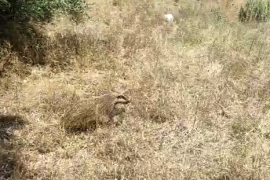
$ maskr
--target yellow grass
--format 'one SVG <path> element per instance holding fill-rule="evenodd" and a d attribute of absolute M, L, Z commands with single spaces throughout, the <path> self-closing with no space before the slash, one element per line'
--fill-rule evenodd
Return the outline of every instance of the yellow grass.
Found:
<path fill-rule="evenodd" d="M 55 19 L 56 23 L 45 26 L 48 37 L 46 53 L 47 66 L 21 68 L 31 74 L 20 74 L 5 72 L 5 76 L 1 78 L 0 105 L 0 178 L 19 179 L 57 179 L 61 180 L 94 179 L 184 179 L 241 180 L 246 179 L 267 180 L 270 176 L 270 131 L 269 112 L 270 108 L 269 95 L 270 62 L 269 55 L 270 46 L 269 31 L 269 24 L 241 24 L 236 20 L 237 8 L 221 4 L 216 7 L 194 1 L 180 1 L 177 5 L 172 1 L 130 1 L 121 1 L 97 1 L 89 11 L 90 18 L 86 23 L 76 26 L 65 19 Z M 131 98 L 131 103 L 126 106 L 126 114 L 115 118 L 121 124 L 113 127 L 102 127 L 93 132 L 83 132 L 79 134 L 66 134 L 59 124 L 60 120 L 75 99 L 83 101 L 95 96 L 101 95 L 103 91 L 113 91 L 124 93 Z M 176 22 L 168 24 L 163 21 L 163 12 L 175 12 Z M 20 70 L 20 64 L 15 54 L 11 54 L 13 66 Z"/>

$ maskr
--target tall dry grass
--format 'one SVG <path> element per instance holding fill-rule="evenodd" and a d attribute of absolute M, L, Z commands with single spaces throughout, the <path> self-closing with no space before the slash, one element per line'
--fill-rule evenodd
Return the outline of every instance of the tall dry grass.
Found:
<path fill-rule="evenodd" d="M 269 51 L 268 24 L 244 24 L 233 21 L 223 12 L 227 6 L 217 9 L 192 1 L 188 2 L 182 1 L 176 7 L 173 2 L 149 1 L 145 2 L 125 1 L 115 1 L 111 3 L 98 0 L 89 14 L 91 19 L 84 24 L 76 26 L 64 19 L 56 20 L 57 24 L 46 25 L 48 36 L 46 49 L 47 67 L 28 67 L 31 74 L 27 76 L 19 76 L 12 74 L 1 80 L 1 98 L 0 105 L 3 116 L 11 114 L 21 115 L 27 123 L 20 129 L 12 130 L 13 137 L 7 142 L 15 157 L 10 166 L 14 167 L 14 172 L 9 174 L 11 179 L 19 178 L 24 179 L 213 179 L 218 180 L 269 179 L 269 106 Z M 102 127 L 91 133 L 84 133 L 73 135 L 67 134 L 59 127 L 59 121 L 67 109 L 77 100 L 84 100 L 99 94 L 105 90 L 123 92 L 133 100 L 127 108 L 126 114 L 117 118 L 121 125 L 111 128 Z M 167 24 L 162 19 L 163 13 L 170 10 L 178 14 L 175 23 Z M 6 153 L 0 152 L 0 158 L 5 157 Z M 16 55 L 11 55 L 16 63 Z M 9 162 L 0 160 L 3 165 Z"/>

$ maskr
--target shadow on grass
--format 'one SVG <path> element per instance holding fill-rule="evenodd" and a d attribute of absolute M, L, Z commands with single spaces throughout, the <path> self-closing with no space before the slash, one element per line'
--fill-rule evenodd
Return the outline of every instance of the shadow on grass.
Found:
<path fill-rule="evenodd" d="M 14 170 L 18 164 L 17 153 L 20 148 L 20 144 L 16 143 L 16 138 L 13 133 L 14 130 L 21 128 L 25 125 L 25 122 L 21 116 L 11 115 L 0 115 L 0 179 L 6 179 L 10 178 L 14 176 Z"/>
<path fill-rule="evenodd" d="M 82 22 L 84 18 L 84 9 L 88 6 L 83 0 L 79 0 L 74 3 L 73 1 L 65 0 L 60 2 L 56 2 L 48 0 L 42 1 L 25 1 L 9 0 L 0 1 L 0 71 L 1 69 L 1 61 L 9 61 L 10 58 L 8 56 L 9 52 L 3 55 L 2 50 L 6 48 L 19 56 L 18 59 L 21 62 L 32 65 L 43 65 L 47 64 L 46 59 L 47 36 L 45 35 L 45 31 L 42 30 L 41 25 L 51 22 L 54 16 L 59 12 L 66 12 L 66 16 L 67 14 L 71 20 L 77 23 Z"/>
<path fill-rule="evenodd" d="M 44 36 L 40 30 L 29 22 L 25 20 L 21 21 L 17 20 L 11 20 L 7 21 L 2 21 L 0 24 L 0 43 L 1 47 L 5 47 L 5 43 L 9 43 L 10 48 L 11 51 L 17 53 L 21 62 L 33 65 L 39 64 L 41 65 L 45 64 L 45 52 L 43 48 L 45 42 L 44 41 Z"/>

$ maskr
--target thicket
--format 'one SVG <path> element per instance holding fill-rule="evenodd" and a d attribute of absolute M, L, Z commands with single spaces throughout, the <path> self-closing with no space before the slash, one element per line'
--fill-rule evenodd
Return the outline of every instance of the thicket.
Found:
<path fill-rule="evenodd" d="M 8 58 L 8 55 L 4 49 L 8 46 L 11 50 L 19 55 L 19 59 L 25 63 L 32 64 L 45 64 L 44 55 L 45 57 L 44 44 L 44 35 L 36 28 L 36 24 L 48 23 L 52 21 L 53 17 L 59 14 L 69 16 L 71 20 L 78 22 L 82 21 L 85 14 L 85 9 L 88 7 L 86 2 L 83 0 L 0 0 L 0 60 L 3 61 Z"/>
<path fill-rule="evenodd" d="M 243 22 L 253 21 L 262 22 L 268 21 L 270 16 L 270 1 L 268 0 L 248 0 L 243 8 L 242 6 L 239 12 L 239 20 Z"/>

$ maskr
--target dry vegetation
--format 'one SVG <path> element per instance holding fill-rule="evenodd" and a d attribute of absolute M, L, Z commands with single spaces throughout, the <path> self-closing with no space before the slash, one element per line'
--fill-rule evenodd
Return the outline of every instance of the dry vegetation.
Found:
<path fill-rule="evenodd" d="M 270 56 L 269 23 L 241 23 L 237 21 L 238 6 L 227 3 L 210 3 L 210 1 L 146 1 L 97 0 L 89 12 L 91 18 L 84 24 L 75 25 L 65 19 L 56 19 L 54 24 L 44 26 L 48 37 L 43 47 L 46 56 L 43 60 L 46 65 L 33 67 L 25 65 L 16 54 L 9 51 L 9 44 L 1 50 L 1 59 L 10 58 L 0 70 L 2 74 L 0 95 L 1 99 L 0 104 L 0 179 L 63 179 L 67 180 L 94 179 L 162 179 L 261 180 L 270 178 L 270 95 Z M 86 100 L 94 96 L 102 95 L 102 91 L 111 91 L 124 92 L 132 101 L 126 107 L 126 113 L 118 117 L 119 126 L 98 128 L 93 132 L 83 132 L 79 134 L 67 134 L 59 124 L 61 118 L 70 107 L 78 100 Z M 166 12 L 174 12 L 177 21 L 169 25 L 161 19 Z"/>

